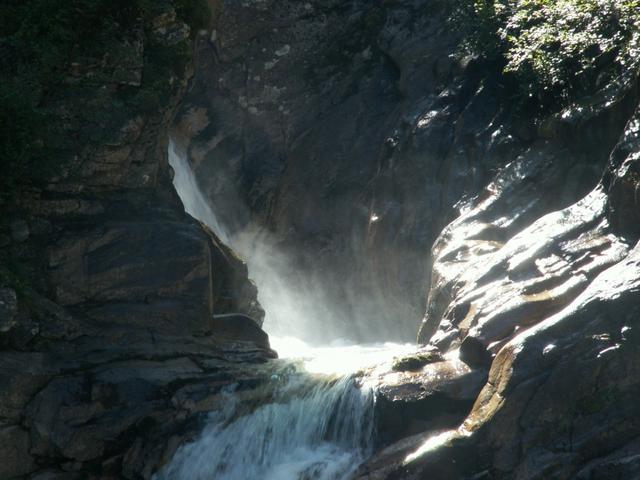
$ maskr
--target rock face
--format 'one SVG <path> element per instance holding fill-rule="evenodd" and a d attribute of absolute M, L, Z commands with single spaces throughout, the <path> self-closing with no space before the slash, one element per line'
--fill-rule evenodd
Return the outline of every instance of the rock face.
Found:
<path fill-rule="evenodd" d="M 555 115 L 537 125 L 529 113 L 501 99 L 511 92 L 494 66 L 457 55 L 460 38 L 447 22 L 448 4 L 432 0 L 387 2 L 377 6 L 365 1 L 299 2 L 269 1 L 222 1 L 214 34 L 208 42 L 200 42 L 196 78 L 177 116 L 174 130 L 188 148 L 190 160 L 202 187 L 215 206 L 220 220 L 232 233 L 259 226 L 270 231 L 306 278 L 313 276 L 346 324 L 357 320 L 377 328 L 344 329 L 344 334 L 371 341 L 371 331 L 393 325 L 384 335 L 406 340 L 413 338 L 426 306 L 424 290 L 431 281 L 431 264 L 426 252 L 449 222 L 492 180 L 496 171 L 523 155 L 505 176 L 540 177 L 542 183 L 526 182 L 529 195 L 512 208 L 526 209 L 513 220 L 512 230 L 522 229 L 535 216 L 571 205 L 594 187 L 604 168 L 607 157 L 633 108 L 630 101 L 615 97 L 611 108 L 596 107 L 607 99 L 592 98 L 581 115 Z M 517 188 L 503 177 L 501 188 Z M 552 187 L 555 195 L 541 195 Z"/>
<path fill-rule="evenodd" d="M 460 216 L 445 228 L 432 247 L 433 268 L 426 315 L 419 333 L 419 340 L 442 352 L 460 351 L 460 358 L 475 371 L 488 371 L 488 379 L 463 423 L 442 434 L 437 428 L 389 447 L 361 469 L 360 479 L 464 478 L 527 479 L 558 478 L 636 478 L 640 469 L 632 453 L 638 434 L 636 398 L 640 388 L 637 366 L 638 342 L 634 335 L 640 295 L 635 197 L 629 193 L 637 187 L 636 171 L 640 146 L 638 132 L 638 81 L 636 77 L 607 98 L 595 96 L 541 123 L 558 124 L 552 137 L 535 140 L 503 167 L 477 197 L 465 204 Z M 572 203 L 585 184 L 571 185 L 572 171 L 586 160 L 602 165 L 603 175 L 590 193 Z M 591 156 L 582 157 L 572 154 L 572 142 L 587 143 L 594 129 L 610 152 L 603 158 L 595 148 Z"/>
<path fill-rule="evenodd" d="M 432 163 L 409 161 L 409 155 L 424 154 L 424 150 L 392 158 L 401 143 L 413 141 L 418 117 L 443 110 L 433 121 L 445 132 L 468 101 L 475 79 L 462 79 L 464 68 L 446 57 L 454 40 L 428 13 L 416 15 L 422 9 L 430 10 L 429 2 L 374 5 L 370 2 L 318 1 L 303 2 L 270 0 L 244 2 L 222 1 L 215 34 L 209 43 L 201 43 L 195 80 L 176 119 L 175 132 L 188 147 L 190 159 L 203 190 L 208 194 L 221 222 L 233 233 L 257 225 L 270 231 L 301 272 L 301 283 L 313 276 L 319 279 L 310 289 L 321 287 L 328 302 L 337 307 L 333 314 L 348 324 L 361 317 L 363 325 L 392 326 L 386 333 L 389 338 L 412 339 L 424 308 L 423 294 L 426 266 L 424 251 L 440 229 L 431 212 L 440 209 L 442 184 L 434 178 L 428 186 L 422 183 L 448 151 L 448 140 L 440 137 Z M 369 326 L 356 332 L 346 324 L 341 334 L 372 341 Z M 458 95 L 437 90 L 456 75 L 463 91 Z M 397 178 L 395 166 L 421 169 Z M 437 66 L 437 77 L 430 71 Z"/>
<path fill-rule="evenodd" d="M 257 223 L 274 232 L 304 267 L 319 272 L 342 292 L 328 292 L 338 303 L 344 291 L 360 293 L 374 308 L 360 310 L 396 326 L 398 336 L 414 331 L 416 320 L 426 310 L 417 338 L 445 357 L 437 364 L 408 361 L 380 382 L 381 423 L 389 441 L 408 436 L 379 454 L 363 470 L 363 478 L 603 478 L 637 472 L 631 455 L 638 427 L 621 419 L 637 417 L 632 399 L 637 393 L 633 334 L 638 273 L 635 267 L 638 219 L 637 75 L 578 100 L 572 107 L 536 118 L 525 107 L 507 99 L 513 92 L 496 66 L 456 55 L 460 37 L 448 24 L 445 2 L 421 0 L 390 2 L 222 2 L 215 35 L 201 47 L 196 81 L 176 120 L 175 129 L 185 142 L 200 182 L 232 231 Z M 438 437 L 447 447 L 403 460 L 431 436 L 462 423 L 463 427 Z M 447 372 L 445 386 L 434 379 L 433 368 Z M 462 394 L 448 383 L 470 388 Z"/>
<path fill-rule="evenodd" d="M 248 280 L 246 265 L 205 227 L 186 214 L 171 184 L 172 172 L 167 161 L 168 129 L 175 109 L 189 82 L 190 69 L 159 81 L 148 76 L 156 61 L 148 51 L 164 50 L 167 55 L 192 49 L 190 29 L 177 15 L 171 2 L 160 2 L 153 17 L 140 19 L 132 31 L 122 32 L 122 54 L 89 68 L 72 62 L 67 97 L 50 99 L 65 113 L 65 133 L 75 148 L 64 170 L 44 184 L 24 189 L 8 211 L 7 234 L 3 232 L 0 257 L 0 478 L 149 478 L 177 447 L 177 440 L 196 430 L 202 415 L 220 402 L 218 392 L 229 383 L 259 382 L 258 364 L 274 357 L 267 336 L 260 328 L 264 314 L 256 298 L 256 287 Z M 101 124 L 92 135 L 74 128 L 73 117 L 92 105 L 97 118 L 117 119 L 116 124 Z M 157 109 L 131 102 L 121 112 L 123 87 L 132 98 L 166 86 L 166 97 Z M 103 78 L 90 68 L 108 68 L 114 73 L 90 91 L 77 87 L 80 76 Z M 91 105 L 73 98 L 89 95 Z"/>
<path fill-rule="evenodd" d="M 416 438 L 372 461 L 372 472 L 362 471 L 362 478 L 632 478 L 639 473 L 632 452 L 638 433 L 636 397 L 640 392 L 637 367 L 638 341 L 634 334 L 640 296 L 639 237 L 613 226 L 612 215 L 620 208 L 613 193 L 617 181 L 635 160 L 638 149 L 638 114 L 633 114 L 612 154 L 602 181 L 589 195 L 568 208 L 545 215 L 496 248 L 482 248 L 482 240 L 487 218 L 482 202 L 477 207 L 451 224 L 434 247 L 438 277 L 431 291 L 432 298 L 439 293 L 449 299 L 448 308 L 429 311 L 422 332 L 436 324 L 430 343 L 444 350 L 459 347 L 462 358 L 479 370 L 489 368 L 488 380 L 460 428 L 452 430 L 438 448 L 420 448 L 430 435 Z M 450 268 L 453 257 L 466 265 Z M 479 245 L 472 255 L 457 255 Z M 439 310 L 441 318 L 431 317 Z"/>

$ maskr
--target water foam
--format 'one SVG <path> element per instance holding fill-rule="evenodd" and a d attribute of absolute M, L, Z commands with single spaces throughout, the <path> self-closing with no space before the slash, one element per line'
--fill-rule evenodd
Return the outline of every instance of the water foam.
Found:
<path fill-rule="evenodd" d="M 338 480 L 348 478 L 371 452 L 373 435 L 373 395 L 371 390 L 358 387 L 350 377 L 320 379 L 299 371 L 279 381 L 283 382 L 269 402 L 244 415 L 237 416 L 237 401 L 229 391 L 226 411 L 212 414 L 208 425 L 197 440 L 180 448 L 171 462 L 156 478 L 160 480 L 209 480 L 213 479 L 226 480 L 256 479 L 275 480 Z"/>

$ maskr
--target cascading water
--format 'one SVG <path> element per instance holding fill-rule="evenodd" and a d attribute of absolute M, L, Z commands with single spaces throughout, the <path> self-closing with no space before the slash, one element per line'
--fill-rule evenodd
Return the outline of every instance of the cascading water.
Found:
<path fill-rule="evenodd" d="M 283 480 L 303 479 L 332 480 L 348 477 L 370 451 L 373 434 L 372 410 L 373 397 L 370 390 L 357 388 L 353 379 L 347 376 L 337 380 L 312 378 L 302 371 L 278 377 L 282 384 L 274 393 L 270 402 L 259 407 L 252 412 L 236 418 L 236 402 L 231 391 L 227 393 L 227 409 L 212 415 L 208 426 L 198 440 L 180 449 L 171 463 L 161 475 L 161 479 L 227 480 L 246 479 Z"/>
<path fill-rule="evenodd" d="M 157 476 L 158 480 L 249 480 L 256 479 L 279 480 L 336 480 L 348 478 L 371 452 L 374 436 L 374 396 L 371 388 L 356 383 L 353 373 L 363 368 L 409 352 L 413 346 L 387 343 L 378 345 L 349 345 L 339 341 L 327 346 L 311 346 L 302 340 L 302 333 L 322 329 L 325 325 L 310 325 L 301 306 L 322 305 L 320 300 L 292 301 L 274 263 L 260 260 L 275 257 L 251 249 L 264 249 L 253 235 L 249 242 L 246 235 L 231 237 L 219 223 L 214 212 L 201 192 L 185 155 L 171 141 L 169 151 L 170 163 L 175 171 L 174 184 L 187 212 L 209 226 L 222 239 L 236 249 L 248 260 L 250 275 L 257 281 L 259 291 L 267 291 L 267 297 L 260 299 L 267 312 L 265 327 L 271 338 L 271 344 L 288 363 L 271 376 L 273 387 L 263 404 L 249 411 L 242 408 L 234 391 L 226 391 L 223 411 L 213 412 L 203 432 L 195 441 L 180 448 L 170 463 Z M 259 273 L 257 278 L 253 275 L 254 269 Z"/>
<path fill-rule="evenodd" d="M 229 243 L 229 237 L 218 221 L 216 216 L 197 184 L 197 181 L 185 155 L 179 151 L 177 145 L 170 139 L 169 146 L 169 162 L 174 171 L 173 184 L 182 201 L 186 211 L 192 216 L 205 224 L 214 231 L 223 242 Z"/>

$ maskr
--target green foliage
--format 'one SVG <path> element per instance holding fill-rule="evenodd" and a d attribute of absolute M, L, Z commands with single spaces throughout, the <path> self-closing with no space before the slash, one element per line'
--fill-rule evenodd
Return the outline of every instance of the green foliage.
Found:
<path fill-rule="evenodd" d="M 456 17 L 468 32 L 468 47 L 474 52 L 491 59 L 502 59 L 506 72 L 515 74 L 528 94 L 547 101 L 560 101 L 564 103 L 616 81 L 628 73 L 637 71 L 640 66 L 640 0 L 460 0 Z"/>
<path fill-rule="evenodd" d="M 500 59 L 505 53 L 504 45 L 501 41 L 498 33 L 501 25 L 502 18 L 496 14 L 495 5 L 494 0 L 460 0 L 454 5 L 452 17 L 455 24 L 464 33 L 464 47 L 470 52 L 481 56 L 492 61 Z"/>

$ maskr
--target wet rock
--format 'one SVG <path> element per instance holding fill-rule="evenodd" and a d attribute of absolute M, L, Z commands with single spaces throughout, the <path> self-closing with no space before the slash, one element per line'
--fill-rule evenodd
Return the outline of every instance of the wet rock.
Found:
<path fill-rule="evenodd" d="M 347 6 L 294 2 L 263 2 L 241 3 L 222 1 L 214 45 L 203 43 L 198 68 L 200 73 L 177 118 L 176 131 L 183 139 L 202 188 L 216 206 L 220 221 L 235 233 L 253 221 L 277 233 L 278 239 L 295 246 L 291 255 L 310 268 L 327 288 L 328 301 L 340 307 L 339 297 L 347 290 L 378 287 L 379 295 L 367 295 L 376 305 L 363 306 L 356 316 L 383 320 L 402 319 L 400 327 L 389 333 L 406 339 L 413 336 L 419 308 L 407 290 L 420 282 L 412 283 L 414 267 L 422 267 L 420 262 L 409 262 L 402 268 L 384 273 L 384 278 L 371 271 L 371 263 L 392 263 L 372 254 L 361 270 L 351 265 L 367 242 L 369 201 L 363 198 L 379 168 L 377 159 L 387 148 L 386 141 L 400 117 L 397 66 L 377 40 L 385 27 L 385 7 L 359 1 Z M 207 112 L 208 126 L 200 129 L 202 114 L 194 117 L 194 112 Z M 415 59 L 428 57 L 413 43 Z M 402 25 L 405 30 L 421 31 L 422 26 Z M 251 59 L 250 73 L 245 70 L 246 59 Z M 219 55 L 223 63 L 211 62 L 214 55 Z M 403 277 L 402 285 L 396 280 L 399 269 Z M 399 214 L 383 215 L 384 222 Z M 343 312 L 346 326 L 351 312 Z"/>
<path fill-rule="evenodd" d="M 224 387 L 250 376 L 258 384 L 257 365 L 275 356 L 260 325 L 264 316 L 245 264 L 208 229 L 187 215 L 172 185 L 167 155 L 167 135 L 173 111 L 187 83 L 191 68 L 179 72 L 178 65 L 158 65 L 146 49 L 149 44 L 162 59 L 191 52 L 190 27 L 182 23 L 172 2 L 157 2 L 161 12 L 131 22 L 116 32 L 95 32 L 98 39 L 109 34 L 108 52 L 99 59 L 77 58 L 76 49 L 69 52 L 71 69 L 62 98 L 53 93 L 43 102 L 60 114 L 61 142 L 68 146 L 68 158 L 55 159 L 65 168 L 20 192 L 15 201 L 16 219 L 2 235 L 1 264 L 15 258 L 23 268 L 19 304 L 13 289 L 0 285 L 0 443 L 0 477 L 52 479 L 97 478 L 149 478 L 177 445 L 200 428 L 202 409 L 171 401 L 179 390 L 188 386 L 198 393 L 198 405 L 220 406 L 212 399 Z M 160 68 L 176 72 L 166 82 L 161 99 L 155 99 L 159 80 L 141 73 Z M 213 314 L 236 313 L 239 327 L 230 328 L 223 322 L 215 325 Z M 216 388 L 206 389 L 203 385 L 215 378 Z M 238 373 L 245 365 L 251 374 Z"/>
<path fill-rule="evenodd" d="M 621 339 L 620 334 L 636 314 L 636 304 L 640 294 L 640 272 L 637 261 L 638 251 L 637 246 L 626 259 L 604 271 L 593 282 L 571 305 L 532 329 L 518 336 L 503 349 L 495 360 L 486 386 L 465 425 L 469 430 L 477 433 L 481 441 L 497 447 L 492 460 L 494 469 L 503 475 L 515 471 L 524 478 L 541 478 L 545 475 L 556 475 L 560 478 L 568 478 L 575 474 L 578 463 L 576 454 L 592 460 L 616 445 L 623 445 L 634 437 L 635 422 L 636 408 L 630 401 L 638 392 L 636 365 L 638 353 L 637 345 Z M 516 433 L 506 427 L 507 417 L 518 417 L 524 429 Z M 527 453 L 513 458 L 514 449 L 523 447 Z M 567 463 L 566 449 L 568 445 L 575 458 Z"/>
<path fill-rule="evenodd" d="M 41 456 L 53 456 L 58 452 L 66 459 L 76 460 L 81 462 L 94 459 L 103 454 L 107 438 L 99 438 L 96 426 L 83 429 L 78 427 L 93 420 L 101 413 L 102 407 L 97 403 L 86 403 L 81 400 L 87 395 L 87 379 L 82 377 L 62 377 L 54 380 L 42 391 L 38 394 L 30 405 L 27 413 L 34 440 L 33 452 Z M 92 429 L 95 435 L 90 435 Z"/>
<path fill-rule="evenodd" d="M 637 439 L 637 403 L 632 400 L 640 394 L 637 369 L 639 349 L 633 339 L 640 295 L 639 244 L 630 243 L 608 219 L 611 214 L 606 174 L 602 184 L 573 206 L 543 216 L 499 244 L 485 222 L 501 199 L 501 194 L 485 205 L 479 204 L 448 227 L 434 247 L 434 275 L 430 302 L 446 302 L 431 306 L 424 328 L 438 344 L 451 334 L 457 337 L 449 345 L 461 344 L 461 357 L 478 367 L 487 364 L 487 355 L 493 354 L 489 376 L 469 415 L 459 428 L 450 429 L 444 442 L 435 442 L 436 436 L 411 452 L 400 450 L 406 457 L 392 466 L 380 464 L 369 478 L 438 478 L 452 474 L 454 478 L 576 478 L 603 475 L 638 474 L 628 453 Z M 615 171 L 616 162 L 628 136 L 622 136 L 621 147 L 615 148 L 608 171 Z"/>
<path fill-rule="evenodd" d="M 254 342 L 257 345 L 265 348 L 269 348 L 268 335 L 262 330 L 257 322 L 249 316 L 240 314 L 221 314 L 213 316 L 213 321 L 212 328 L 220 338 L 232 341 L 245 340 Z"/>
<path fill-rule="evenodd" d="M 640 148 L 640 112 L 637 112 L 629 122 L 624 135 L 613 154 L 612 162 L 612 168 L 609 191 L 610 200 L 609 207 L 609 217 L 613 225 L 621 234 L 634 239 L 640 238 L 640 161 L 637 153 Z"/>
<path fill-rule="evenodd" d="M 10 224 L 11 237 L 14 242 L 19 243 L 26 241 L 29 237 L 30 233 L 29 226 L 26 221 L 22 220 L 15 220 Z"/>
<path fill-rule="evenodd" d="M 487 368 L 491 365 L 492 359 L 491 355 L 486 346 L 473 337 L 468 335 L 462 342 L 460 346 L 460 358 L 465 362 L 472 366 L 482 368 L 482 367 Z"/>
<path fill-rule="evenodd" d="M 459 33 L 446 27 L 443 1 L 350 2 L 224 1 L 211 42 L 198 37 L 198 73 L 175 126 L 204 188 L 234 231 L 254 221 L 273 230 L 309 270 L 317 270 L 335 299 L 355 291 L 371 301 L 357 315 L 368 320 L 363 335 L 386 323 L 399 339 L 413 334 L 416 321 L 424 311 L 424 283 L 431 285 L 419 341 L 445 353 L 444 359 L 429 353 L 403 360 L 378 378 L 382 443 L 399 440 L 364 466 L 366 478 L 563 478 L 636 474 L 638 373 L 638 280 L 637 121 L 627 122 L 637 103 L 632 88 L 584 113 L 556 114 L 535 124 L 503 100 L 506 87 L 496 69 L 475 59 L 454 60 Z M 201 413 L 222 407 L 221 389 L 235 382 L 249 390 L 271 376 L 258 365 L 274 356 L 260 327 L 263 315 L 245 265 L 208 230 L 185 215 L 171 186 L 165 139 L 174 107 L 167 105 L 155 112 L 131 112 L 108 127 L 109 139 L 89 142 L 70 135 L 69 143 L 78 147 L 68 171 L 20 201 L 31 217 L 11 232 L 23 258 L 30 260 L 30 278 L 40 293 L 30 305 L 29 334 L 0 353 L 0 420 L 11 426 L 1 432 L 21 451 L 8 453 L 10 469 L 19 461 L 30 473 L 34 456 L 42 478 L 73 478 L 92 471 L 98 477 L 148 477 L 201 427 Z M 108 63 L 113 84 L 145 87 L 143 37 L 149 30 L 160 45 L 186 45 L 189 31 L 166 1 L 146 28 L 124 34 L 123 55 Z M 92 109 L 98 100 L 116 104 L 113 85 L 90 94 Z M 591 191 L 628 122 L 600 187 Z M 81 62 L 72 62 L 74 82 L 86 72 Z M 16 321 L 10 300 L 0 317 Z M 76 109 L 61 99 L 65 120 Z M 177 90 L 185 79 L 166 79 Z"/>
<path fill-rule="evenodd" d="M 142 25 L 140 27 L 132 31 L 129 37 L 120 41 L 113 54 L 114 70 L 112 80 L 118 84 L 139 87 L 142 83 L 142 76 L 144 65 L 144 35 L 142 29 Z"/>
<path fill-rule="evenodd" d="M 34 474 L 30 478 L 30 480 L 70 480 L 78 478 L 79 474 L 70 472 L 66 472 L 59 470 L 48 469 L 50 470 L 40 471 Z"/>
<path fill-rule="evenodd" d="M 427 332 L 434 332 L 442 318 L 445 325 L 454 324 L 465 336 L 463 352 L 472 363 L 485 364 L 490 357 L 483 349 L 492 350 L 494 354 L 505 341 L 520 330 L 538 322 L 567 304 L 580 293 L 599 272 L 624 258 L 628 248 L 624 242 L 610 234 L 603 216 L 606 206 L 606 195 L 599 189 L 567 209 L 547 215 L 502 244 L 496 244 L 494 240 L 481 240 L 488 228 L 476 221 L 477 216 L 483 214 L 481 206 L 462 217 L 450 226 L 460 235 L 460 239 L 448 239 L 445 232 L 440 241 L 446 248 L 439 252 L 431 294 L 432 306 L 422 327 L 421 341 L 429 340 Z M 465 258 L 466 270 L 459 270 L 460 263 L 452 260 Z M 450 304 L 438 301 L 448 299 L 456 299 Z M 439 313 L 436 309 L 446 307 L 446 311 Z M 449 290 L 454 281 L 456 285 L 455 290 Z"/>
<path fill-rule="evenodd" d="M 459 349 L 461 359 L 478 372 L 490 367 L 488 378 L 465 421 L 440 436 L 438 430 L 428 430 L 419 446 L 413 437 L 405 444 L 398 442 L 362 468 L 362 478 L 532 478 L 575 478 L 580 470 L 583 477 L 621 471 L 636 476 L 632 460 L 627 471 L 617 460 L 629 452 L 636 438 L 634 419 L 626 423 L 621 419 L 638 417 L 632 398 L 638 394 L 635 378 L 636 346 L 622 332 L 632 334 L 638 296 L 637 241 L 633 188 L 637 149 L 637 95 L 634 88 L 621 87 L 612 102 L 594 102 L 578 116 L 563 119 L 561 114 L 542 122 L 542 137 L 527 131 L 527 145 L 513 143 L 505 150 L 515 154 L 511 161 L 499 167 L 493 180 L 474 197 L 459 204 L 460 216 L 445 227 L 432 247 L 432 268 L 426 314 L 420 329 L 419 342 L 446 352 Z M 588 125 L 601 125 L 597 146 L 584 130 Z M 588 153 L 572 144 L 580 137 L 591 147 Z M 574 183 L 565 181 L 570 172 L 581 174 L 581 180 Z M 592 162 L 606 171 L 600 184 Z M 402 392 L 397 399 L 412 398 L 411 392 Z"/>
<path fill-rule="evenodd" d="M 193 361 L 187 358 L 177 358 L 162 362 L 142 360 L 117 362 L 95 369 L 93 379 L 100 385 L 111 386 L 123 401 L 130 402 L 137 396 L 145 397 L 146 384 L 152 386 L 156 389 L 161 386 L 165 386 L 175 381 L 187 378 L 195 379 L 203 372 Z M 136 389 L 142 391 L 142 395 L 136 393 Z"/>
<path fill-rule="evenodd" d="M 8 427 L 0 427 L 0 477 L 8 479 L 26 475 L 36 470 L 35 460 L 30 453 L 30 440 L 28 432 L 18 426 L 10 426 Z"/>
<path fill-rule="evenodd" d="M 424 311 L 424 283 L 433 285 L 429 309 L 447 308 L 455 275 L 439 271 L 439 264 L 464 269 L 468 262 L 456 260 L 495 250 L 538 217 L 571 206 L 595 186 L 630 113 L 632 89 L 627 86 L 608 99 L 591 98 L 567 112 L 551 114 L 536 125 L 530 112 L 521 112 L 503 98 L 508 87 L 493 66 L 472 58 L 457 59 L 459 33 L 445 26 L 449 13 L 442 3 L 428 1 L 394 2 L 377 5 L 359 1 L 338 7 L 285 1 L 244 3 L 222 2 L 214 46 L 207 42 L 200 44 L 199 74 L 177 118 L 175 128 L 185 146 L 201 187 L 217 208 L 222 222 L 234 233 L 252 224 L 273 232 L 302 269 L 320 279 L 326 297 L 340 309 L 345 291 L 370 300 L 364 305 L 349 305 L 343 323 L 348 334 L 366 336 L 371 328 L 349 329 L 348 325 L 361 321 L 380 330 L 390 324 L 396 325 L 387 337 L 411 338 Z M 538 291 L 523 301 L 515 290 L 513 303 L 495 314 L 503 318 L 488 326 L 506 330 L 487 335 L 508 337 L 510 309 L 520 318 L 549 315 L 563 306 L 584 286 L 564 282 Z M 454 228 L 474 228 L 467 239 L 454 248 L 454 239 L 444 238 L 436 246 L 448 241 L 450 262 L 438 261 L 432 275 L 426 252 L 443 228 L 462 211 L 464 216 Z M 437 331 L 444 312 L 430 311 L 419 340 L 425 344 Z M 457 349 L 467 332 L 457 336 L 449 330 L 445 342 Z M 211 61 L 218 54 L 223 62 Z"/>
<path fill-rule="evenodd" d="M 0 357 L 0 420 L 14 423 L 19 421 L 23 414 L 23 409 L 30 400 L 55 374 L 59 373 L 59 369 L 52 360 L 51 356 L 40 353 L 12 352 L 1 352 Z"/>
<path fill-rule="evenodd" d="M 424 366 L 429 364 L 443 361 L 444 359 L 441 353 L 436 350 L 431 350 L 424 352 L 419 352 L 415 354 L 396 359 L 392 366 L 392 370 L 397 371 L 412 371 L 421 370 Z"/>
<path fill-rule="evenodd" d="M 455 359 L 446 360 L 432 351 L 425 356 L 432 361 L 410 370 L 397 371 L 395 362 L 389 372 L 377 371 L 365 378 L 367 384 L 376 384 L 376 416 L 379 444 L 385 445 L 400 438 L 406 437 L 419 432 L 440 430 L 458 425 L 468 412 L 478 393 L 486 381 L 486 371 L 479 370 L 473 371 L 462 361 Z M 424 361 L 425 354 L 406 357 L 411 360 L 417 357 Z"/>
<path fill-rule="evenodd" d="M 18 304 L 16 292 L 10 288 L 0 288 L 0 333 L 5 333 L 17 325 L 16 318 L 18 312 Z"/>
<path fill-rule="evenodd" d="M 175 222 L 135 223 L 131 222 L 104 226 L 60 241 L 48 251 L 52 280 L 56 284 L 57 301 L 63 305 L 83 309 L 97 324 L 108 325 L 121 324 L 142 328 L 153 327 L 156 332 L 185 332 L 202 333 L 212 331 L 211 317 L 213 306 L 213 276 L 211 268 L 212 246 L 210 238 L 196 225 L 186 225 Z"/>
<path fill-rule="evenodd" d="M 638 441 L 633 441 L 603 458 L 599 458 L 594 460 L 577 473 L 575 478 L 579 480 L 585 480 L 589 479 L 600 480 L 611 478 L 633 478 L 640 469 L 639 459 L 637 453 L 640 446 Z"/>

